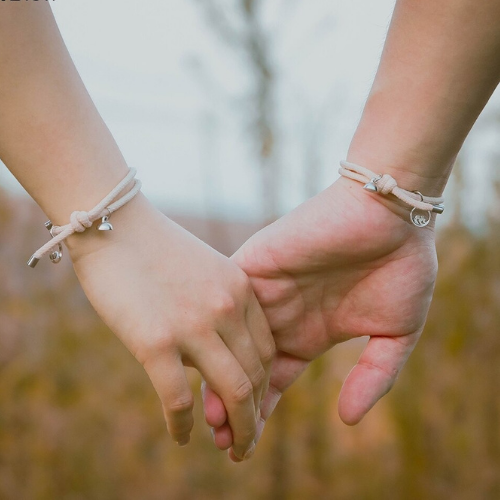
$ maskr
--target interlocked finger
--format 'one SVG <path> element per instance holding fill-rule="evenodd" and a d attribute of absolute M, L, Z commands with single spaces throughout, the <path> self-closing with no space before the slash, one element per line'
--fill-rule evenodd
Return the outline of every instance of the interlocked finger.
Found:
<path fill-rule="evenodd" d="M 249 332 L 256 347 L 264 372 L 264 379 L 261 385 L 260 391 L 255 393 L 255 399 L 256 409 L 258 410 L 261 402 L 265 396 L 268 390 L 271 373 L 271 366 L 276 352 L 275 343 L 268 322 L 256 297 L 252 294 L 247 311 L 246 318 Z"/>
<path fill-rule="evenodd" d="M 189 355 L 194 365 L 200 372 L 213 391 L 219 396 L 227 412 L 228 420 L 233 436 L 233 448 L 236 455 L 239 459 L 248 458 L 253 451 L 256 428 L 256 415 L 254 403 L 254 388 L 249 378 L 233 354 L 228 348 L 217 333 L 213 331 L 213 335 L 207 335 L 206 340 L 198 344 L 196 349 L 191 348 Z"/>

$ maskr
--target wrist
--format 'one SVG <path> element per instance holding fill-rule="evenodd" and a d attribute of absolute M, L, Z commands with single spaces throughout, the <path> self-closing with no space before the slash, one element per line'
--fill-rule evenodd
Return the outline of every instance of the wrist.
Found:
<path fill-rule="evenodd" d="M 42 209 L 54 225 L 61 226 L 67 224 L 72 213 L 76 211 L 89 211 L 94 207 L 118 185 L 128 174 L 130 170 L 126 164 L 120 164 L 110 167 L 106 164 L 101 168 L 89 168 L 83 169 L 79 172 L 72 171 L 59 177 L 52 185 L 53 192 L 43 189 L 35 193 L 31 193 Z M 132 189 L 133 183 L 129 184 L 116 196 L 121 197 Z M 63 184 L 62 179 L 66 180 Z"/>
<path fill-rule="evenodd" d="M 401 187 L 409 191 L 419 191 L 425 195 L 433 197 L 441 196 L 454 163 L 459 148 L 448 147 L 450 140 L 444 136 L 438 137 L 434 131 L 435 125 L 431 123 L 432 117 L 424 117 L 417 111 L 413 111 L 411 115 L 403 116 L 384 92 L 372 92 L 365 106 L 363 114 L 348 151 L 346 160 L 366 167 L 375 172 L 393 176 Z"/>
<path fill-rule="evenodd" d="M 75 233 L 65 239 L 65 243 L 72 261 L 75 263 L 90 254 L 92 254 L 116 245 L 119 245 L 130 239 L 131 234 L 137 233 L 142 221 L 149 220 L 151 212 L 157 212 L 154 208 L 140 191 L 135 197 L 109 217 L 109 221 L 113 226 L 113 231 L 99 231 L 98 228 L 100 221 L 96 221 L 92 226 L 85 231 L 80 233 Z"/>
<path fill-rule="evenodd" d="M 336 182 L 339 188 L 355 197 L 357 201 L 364 210 L 372 216 L 376 215 L 377 224 L 384 228 L 390 227 L 394 227 L 394 221 L 398 219 L 400 220 L 399 228 L 406 228 L 409 232 L 408 234 L 415 232 L 419 233 L 429 229 L 434 230 L 437 213 L 430 212 L 430 222 L 425 227 L 416 227 L 411 220 L 411 215 L 412 207 L 404 203 L 392 194 L 384 195 L 379 192 L 372 192 L 363 188 L 364 184 L 347 177 L 341 176 Z"/>

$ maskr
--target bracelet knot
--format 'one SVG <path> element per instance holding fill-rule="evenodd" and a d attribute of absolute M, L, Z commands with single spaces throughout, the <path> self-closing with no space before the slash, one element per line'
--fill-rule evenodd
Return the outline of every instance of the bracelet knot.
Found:
<path fill-rule="evenodd" d="M 72 229 L 76 232 L 84 232 L 86 229 L 91 227 L 93 223 L 89 216 L 89 213 L 85 211 L 74 211 L 70 216 L 70 224 Z"/>
<path fill-rule="evenodd" d="M 392 193 L 394 189 L 398 186 L 396 181 L 391 175 L 387 174 L 383 174 L 381 178 L 376 182 L 377 187 L 380 192 L 385 195 Z"/>

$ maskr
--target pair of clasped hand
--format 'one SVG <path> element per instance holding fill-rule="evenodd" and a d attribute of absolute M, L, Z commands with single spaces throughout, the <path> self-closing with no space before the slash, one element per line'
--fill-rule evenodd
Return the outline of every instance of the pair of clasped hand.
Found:
<path fill-rule="evenodd" d="M 202 390 L 206 421 L 212 428 L 216 447 L 229 450 L 230 459 L 238 461 L 251 457 L 264 426 L 283 393 L 307 367 L 310 362 L 338 343 L 365 335 L 370 337 L 361 357 L 344 382 L 339 401 L 339 413 L 345 424 L 357 424 L 378 399 L 388 392 L 422 332 L 431 298 L 437 269 L 433 227 L 415 228 L 398 206 L 382 202 L 379 195 L 364 192 L 360 184 L 342 177 L 327 189 L 250 238 L 231 258 L 226 258 L 165 217 L 140 194 L 112 217 L 115 227 L 122 227 L 104 242 L 85 240 L 85 233 L 67 241 L 74 265 L 85 292 L 102 318 L 144 366 L 161 400 L 169 434 L 181 445 L 188 444 L 193 423 L 193 397 L 184 366 L 196 367 L 204 379 Z"/>
<path fill-rule="evenodd" d="M 437 269 L 433 221 L 420 229 L 410 222 L 410 211 L 392 197 L 365 191 L 360 183 L 344 178 L 250 238 L 231 258 L 224 257 L 164 216 L 140 194 L 111 216 L 115 230 L 104 235 L 90 229 L 65 240 L 82 286 L 99 315 L 143 365 L 161 399 L 170 435 L 181 445 L 188 443 L 193 423 L 193 398 L 184 368 L 192 365 L 202 374 L 205 417 L 213 431 L 216 447 L 230 451 L 233 461 L 251 457 L 264 426 L 285 389 L 293 383 L 311 361 L 341 341 L 364 336 L 370 337 L 359 360 L 345 380 L 339 399 L 339 415 L 346 424 L 356 424 L 391 387 L 422 332 L 432 295 Z M 375 172 L 391 175 L 406 189 L 431 197 L 440 196 L 465 138 L 500 81 L 500 2 L 397 0 L 376 76 L 346 158 Z M 0 110 L 0 158 L 55 224 L 67 223 L 67 214 L 94 206 L 101 198 L 96 185 L 112 189 L 129 168 L 89 96 L 58 31 L 48 2 L 0 2 Z"/>

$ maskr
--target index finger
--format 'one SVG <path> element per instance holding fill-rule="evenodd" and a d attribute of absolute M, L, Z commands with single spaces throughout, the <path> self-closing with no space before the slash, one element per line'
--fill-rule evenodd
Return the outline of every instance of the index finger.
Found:
<path fill-rule="evenodd" d="M 260 407 L 261 412 L 256 431 L 256 442 L 260 438 L 266 421 L 271 415 L 279 401 L 283 392 L 300 376 L 310 363 L 309 361 L 301 359 L 283 352 L 278 351 L 272 363 L 269 389 L 264 397 Z M 231 433 L 225 420 L 226 412 L 223 401 L 210 387 L 205 384 L 203 388 L 204 398 L 205 417 L 208 424 L 214 428 L 214 439 L 218 448 L 222 449 L 227 449 L 232 444 L 231 439 Z"/>
<path fill-rule="evenodd" d="M 220 398 L 227 412 L 229 424 L 233 434 L 233 450 L 239 459 L 247 458 L 252 454 L 256 429 L 256 413 L 254 403 L 254 389 L 252 383 L 235 357 L 224 343 L 219 335 L 214 333 L 202 345 L 198 344 L 196 349 L 191 349 L 190 358 L 208 384 Z"/>

